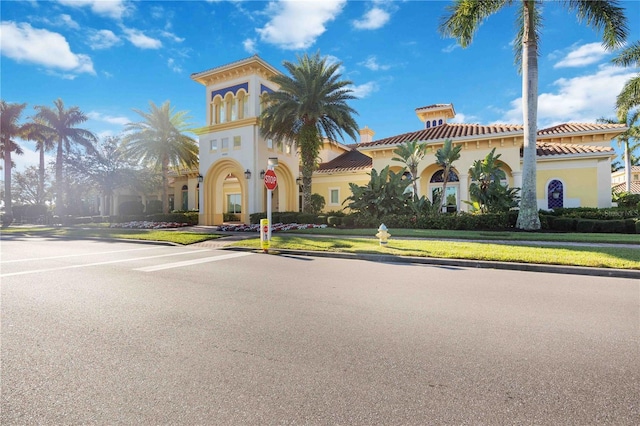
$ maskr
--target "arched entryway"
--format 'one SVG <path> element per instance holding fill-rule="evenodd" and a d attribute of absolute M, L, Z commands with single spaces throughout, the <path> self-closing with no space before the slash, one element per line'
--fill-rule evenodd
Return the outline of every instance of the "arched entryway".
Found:
<path fill-rule="evenodd" d="M 205 225 L 218 225 L 228 221 L 238 221 L 249 224 L 249 199 L 247 179 L 244 174 L 244 169 L 238 162 L 232 159 L 223 159 L 213 164 L 204 177 L 204 185 L 201 215 L 201 222 Z"/>

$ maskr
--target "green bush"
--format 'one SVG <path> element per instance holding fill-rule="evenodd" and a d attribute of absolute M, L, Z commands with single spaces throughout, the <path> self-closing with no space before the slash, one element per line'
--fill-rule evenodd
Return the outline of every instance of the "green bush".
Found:
<path fill-rule="evenodd" d="M 605 233 L 625 233 L 625 224 L 623 220 L 609 220 L 607 221 L 599 221 L 599 231 Z"/>
<path fill-rule="evenodd" d="M 312 213 L 299 213 L 297 219 L 297 223 L 302 224 L 313 224 L 317 222 L 317 215 Z"/>
<path fill-rule="evenodd" d="M 162 213 L 162 201 L 160 200 L 148 200 L 146 204 L 146 206 L 145 210 L 146 214 L 153 214 Z"/>
<path fill-rule="evenodd" d="M 342 222 L 341 219 L 343 218 L 336 216 L 328 216 L 327 219 L 327 224 L 330 226 L 340 226 Z"/>
<path fill-rule="evenodd" d="M 627 234 L 632 234 L 636 233 L 635 225 L 636 221 L 636 219 L 626 219 L 624 220 L 625 226 L 625 231 L 623 231 Z"/>
<path fill-rule="evenodd" d="M 136 215 L 144 213 L 144 205 L 139 201 L 123 201 L 119 206 L 119 211 L 120 215 Z"/>
<path fill-rule="evenodd" d="M 640 220 L 636 220 L 635 225 L 635 232 L 636 234 L 640 234 Z"/>
<path fill-rule="evenodd" d="M 239 221 L 240 219 L 240 218 L 237 214 L 231 213 L 223 213 L 223 221 L 226 222 L 232 222 Z"/>
<path fill-rule="evenodd" d="M 576 232 L 583 233 L 592 233 L 596 232 L 596 227 L 599 221 L 595 220 L 587 219 L 578 219 L 576 223 Z"/>
<path fill-rule="evenodd" d="M 315 221 L 319 224 L 327 224 L 327 216 L 325 215 L 318 215 L 317 217 L 317 221 Z"/>
<path fill-rule="evenodd" d="M 551 229 L 556 231 L 563 232 L 575 232 L 577 219 L 568 217 L 558 217 L 553 220 Z"/>
<path fill-rule="evenodd" d="M 342 219 L 342 225 L 345 227 L 350 227 L 348 228 L 354 227 L 355 223 L 355 219 L 354 215 L 345 215 Z"/>

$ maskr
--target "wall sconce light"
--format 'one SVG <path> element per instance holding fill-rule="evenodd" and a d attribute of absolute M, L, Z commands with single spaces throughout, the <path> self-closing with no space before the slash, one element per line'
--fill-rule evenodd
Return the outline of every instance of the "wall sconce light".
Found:
<path fill-rule="evenodd" d="M 251 172 L 248 168 L 244 173 L 245 177 L 247 180 L 251 178 Z"/>
<path fill-rule="evenodd" d="M 199 183 L 202 183 L 203 181 L 203 177 L 200 173 L 197 178 Z"/>
<path fill-rule="evenodd" d="M 273 169 L 274 168 L 277 166 L 278 166 L 279 162 L 277 157 L 269 157 L 268 160 L 268 166 Z"/>
<path fill-rule="evenodd" d="M 261 170 L 260 173 L 260 179 L 264 179 L 265 175 L 265 170 Z"/>
<path fill-rule="evenodd" d="M 553 199 L 559 199 L 560 195 L 560 192 L 558 191 L 553 191 L 552 194 Z"/>
<path fill-rule="evenodd" d="M 301 186 L 303 181 L 302 177 L 298 177 L 296 180 L 296 184 L 299 186 Z"/>

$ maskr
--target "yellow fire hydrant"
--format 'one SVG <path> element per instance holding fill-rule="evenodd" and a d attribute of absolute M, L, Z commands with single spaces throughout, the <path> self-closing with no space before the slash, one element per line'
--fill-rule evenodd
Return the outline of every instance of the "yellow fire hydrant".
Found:
<path fill-rule="evenodd" d="M 391 234 L 387 231 L 387 227 L 383 224 L 381 224 L 376 235 L 379 239 L 380 243 L 381 246 L 387 244 L 387 240 L 390 238 Z"/>

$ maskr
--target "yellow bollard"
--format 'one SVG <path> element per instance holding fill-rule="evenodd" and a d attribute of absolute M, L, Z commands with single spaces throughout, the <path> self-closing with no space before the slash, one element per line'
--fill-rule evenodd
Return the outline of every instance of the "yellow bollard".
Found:
<path fill-rule="evenodd" d="M 270 245 L 269 234 L 269 229 L 270 225 L 268 219 L 261 219 L 260 222 L 260 229 L 261 247 L 264 253 L 268 253 L 268 250 Z"/>

